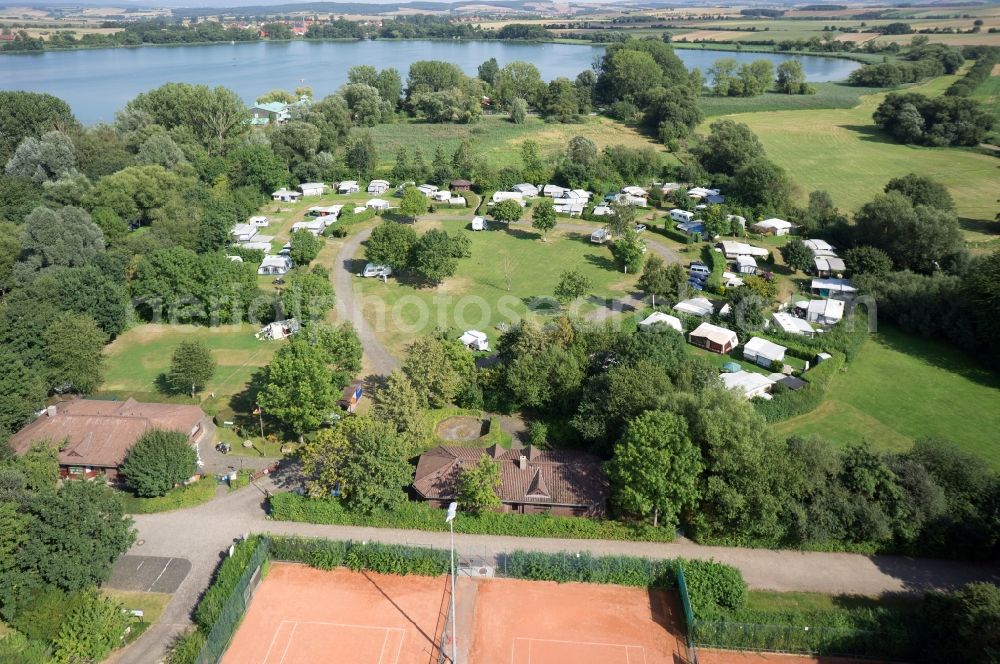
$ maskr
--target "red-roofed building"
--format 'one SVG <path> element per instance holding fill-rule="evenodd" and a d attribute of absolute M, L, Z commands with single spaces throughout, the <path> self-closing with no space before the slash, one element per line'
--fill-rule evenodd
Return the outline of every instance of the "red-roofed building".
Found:
<path fill-rule="evenodd" d="M 208 430 L 206 414 L 197 406 L 176 404 L 142 403 L 130 398 L 124 402 L 76 399 L 48 407 L 42 415 L 15 434 L 9 442 L 16 454 L 25 454 L 35 442 L 48 442 L 59 447 L 59 464 L 61 477 L 88 479 L 100 477 L 114 482 L 118 477 L 118 468 L 131 448 L 143 434 L 154 429 L 178 431 L 184 433 L 195 446 Z"/>
<path fill-rule="evenodd" d="M 541 450 L 530 445 L 522 449 L 505 449 L 494 445 L 485 449 L 479 448 L 440 446 L 425 453 L 419 458 L 412 488 L 418 497 L 438 507 L 445 507 L 456 498 L 456 482 L 461 470 L 476 465 L 484 455 L 494 459 L 501 465 L 501 485 L 498 492 L 504 511 L 522 513 L 549 513 L 570 516 L 600 516 L 604 514 L 610 489 L 599 459 L 586 453 L 564 450 Z"/>

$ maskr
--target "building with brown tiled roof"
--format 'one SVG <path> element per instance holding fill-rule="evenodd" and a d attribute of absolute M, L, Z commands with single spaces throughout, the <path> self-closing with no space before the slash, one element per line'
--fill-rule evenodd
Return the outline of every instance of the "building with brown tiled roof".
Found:
<path fill-rule="evenodd" d="M 130 398 L 124 402 L 76 399 L 48 407 L 42 415 L 15 434 L 9 442 L 16 454 L 25 454 L 35 442 L 47 441 L 58 446 L 61 477 L 90 478 L 102 476 L 112 482 L 118 478 L 118 468 L 131 448 L 143 434 L 153 429 L 173 430 L 186 434 L 193 445 L 197 443 L 206 431 L 206 415 L 200 408 L 192 405 L 141 403 Z"/>
<path fill-rule="evenodd" d="M 456 498 L 456 485 L 458 476 L 463 469 L 477 464 L 482 457 L 487 456 L 499 461 L 501 468 L 501 485 L 498 491 L 504 511 L 522 513 L 548 512 L 559 515 L 578 516 L 599 516 L 604 514 L 609 493 L 609 485 L 599 459 L 586 453 L 564 450 L 541 450 L 530 445 L 521 449 L 505 449 L 495 445 L 485 449 L 465 447 L 439 446 L 420 456 L 412 486 L 414 493 L 420 498 L 438 507 L 445 507 Z"/>

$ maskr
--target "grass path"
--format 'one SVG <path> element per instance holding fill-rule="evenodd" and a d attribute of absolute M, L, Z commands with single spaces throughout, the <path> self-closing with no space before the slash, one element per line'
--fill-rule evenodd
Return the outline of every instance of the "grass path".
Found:
<path fill-rule="evenodd" d="M 972 358 L 942 343 L 911 336 L 890 328 L 883 328 L 875 338 L 867 342 L 853 362 L 831 382 L 827 400 L 814 411 L 778 424 L 773 429 L 780 435 L 817 435 L 843 445 L 866 440 L 876 448 L 888 451 L 906 451 L 917 437 L 933 437 L 950 439 L 966 450 L 981 456 L 1000 469 L 1000 377 L 981 366 Z"/>
<path fill-rule="evenodd" d="M 804 202 L 809 192 L 819 189 L 828 190 L 837 206 L 852 212 L 881 191 L 890 178 L 914 172 L 938 179 L 948 187 L 957 204 L 957 210 L 968 239 L 978 242 L 995 239 L 1000 228 L 993 220 L 999 208 L 997 201 L 1000 178 L 1000 159 L 966 148 L 929 148 L 903 145 L 880 135 L 873 123 L 871 115 L 886 93 L 864 96 L 855 108 L 744 113 L 733 116 L 735 120 L 746 124 L 758 135 L 769 157 L 787 170 L 799 188 L 798 197 Z M 945 76 L 908 90 L 934 95 L 941 93 L 957 76 Z"/>

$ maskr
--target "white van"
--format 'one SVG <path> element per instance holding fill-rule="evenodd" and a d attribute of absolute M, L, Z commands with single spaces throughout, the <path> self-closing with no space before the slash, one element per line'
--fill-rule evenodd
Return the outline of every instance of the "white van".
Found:
<path fill-rule="evenodd" d="M 692 264 L 689 270 L 690 275 L 695 276 L 707 277 L 711 275 L 711 270 L 705 265 L 700 263 Z"/>
<path fill-rule="evenodd" d="M 486 222 L 484 218 L 485 217 L 477 216 L 472 219 L 471 226 L 472 231 L 481 231 L 486 230 Z"/>

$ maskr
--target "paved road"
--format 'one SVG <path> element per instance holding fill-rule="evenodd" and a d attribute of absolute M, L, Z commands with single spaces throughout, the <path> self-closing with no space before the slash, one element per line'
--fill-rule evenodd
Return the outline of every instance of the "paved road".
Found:
<path fill-rule="evenodd" d="M 1000 570 L 996 566 L 887 556 L 707 547 L 684 541 L 666 544 L 631 542 L 456 535 L 456 546 L 464 556 L 491 555 L 519 549 L 552 552 L 568 551 L 664 558 L 712 559 L 739 567 L 751 588 L 784 591 L 813 591 L 836 594 L 880 595 L 886 593 L 918 592 L 933 588 L 950 589 L 972 580 L 989 580 L 1000 583 Z M 449 534 L 404 530 L 333 526 L 269 521 L 263 510 L 264 496 L 257 487 L 251 486 L 195 508 L 135 517 L 142 545 L 135 545 L 129 554 L 181 558 L 191 561 L 191 568 L 166 609 L 162 620 L 125 651 L 119 664 L 150 664 L 159 662 L 171 640 L 189 624 L 189 616 L 216 565 L 234 539 L 248 533 L 294 534 L 307 536 L 407 544 L 447 548 Z M 270 490 L 277 488 L 269 478 L 261 486 Z"/>

